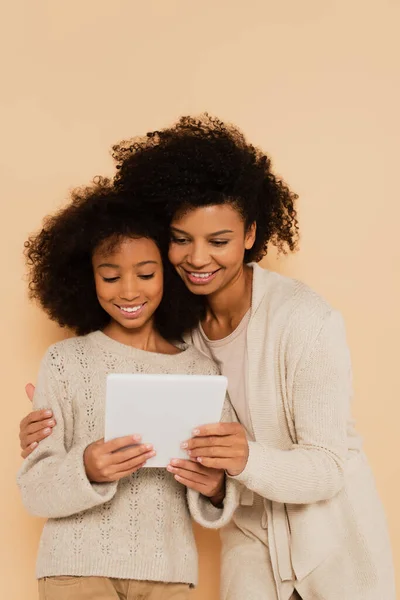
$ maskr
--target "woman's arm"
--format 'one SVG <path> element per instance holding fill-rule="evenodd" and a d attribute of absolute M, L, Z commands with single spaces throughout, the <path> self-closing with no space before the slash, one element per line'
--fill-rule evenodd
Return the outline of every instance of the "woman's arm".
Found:
<path fill-rule="evenodd" d="M 51 409 L 43 409 L 41 410 L 32 411 L 21 420 L 20 425 L 20 431 L 19 436 L 20 440 L 21 454 L 22 458 L 27 458 L 34 450 L 40 441 L 51 435 L 52 430 L 56 423 Z M 27 396 L 31 403 L 33 402 L 35 387 L 30 383 L 26 385 L 25 390 Z"/>
<path fill-rule="evenodd" d="M 290 450 L 280 450 L 256 441 L 248 443 L 248 459 L 241 471 L 234 470 L 241 460 L 234 456 L 240 452 L 243 440 L 241 435 L 237 435 L 237 441 L 231 445 L 230 457 L 231 473 L 238 473 L 234 478 L 259 495 L 276 502 L 297 504 L 312 503 L 331 498 L 342 488 L 344 480 L 344 472 L 347 450 L 347 423 L 350 412 L 351 382 L 351 366 L 342 319 L 338 313 L 332 311 L 326 318 L 312 347 L 306 348 L 294 377 L 292 395 L 293 416 L 297 440 Z M 218 467 L 228 463 L 226 459 L 212 458 L 215 447 L 203 447 L 207 438 L 200 437 L 191 439 L 191 457 L 200 457 L 203 465 Z M 208 441 L 224 433 L 208 429 Z M 205 435 L 202 430 L 199 435 Z"/>
<path fill-rule="evenodd" d="M 52 435 L 42 441 L 24 462 L 17 479 L 23 502 L 28 511 L 37 516 L 52 518 L 65 517 L 84 511 L 106 502 L 114 496 L 117 486 L 116 482 L 101 484 L 91 483 L 86 474 L 84 462 L 84 453 L 89 441 L 84 439 L 75 443 L 68 452 L 65 446 L 65 435 L 73 425 L 72 410 L 65 392 L 61 389 L 54 370 L 49 350 L 41 363 L 34 400 L 34 409 L 38 410 L 45 406 L 52 410 L 57 423 Z"/>
<path fill-rule="evenodd" d="M 208 468 L 193 460 L 191 461 L 182 461 L 184 467 L 192 469 L 198 469 L 203 475 L 206 481 L 216 484 L 214 488 L 210 488 L 209 492 L 204 493 L 199 485 L 193 484 L 190 480 L 185 483 L 188 489 L 187 494 L 189 509 L 194 520 L 204 527 L 217 529 L 223 527 L 231 520 L 239 502 L 241 487 L 239 483 L 227 477 L 223 469 Z M 221 419 L 222 423 L 228 423 L 237 422 L 237 418 L 227 394 L 223 408 Z M 177 473 L 182 474 L 185 472 L 178 469 Z"/>

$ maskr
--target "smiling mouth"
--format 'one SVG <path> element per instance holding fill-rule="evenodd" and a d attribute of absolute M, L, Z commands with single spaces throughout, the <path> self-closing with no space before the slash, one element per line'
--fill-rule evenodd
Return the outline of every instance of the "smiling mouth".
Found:
<path fill-rule="evenodd" d="M 146 302 L 143 303 L 135 306 L 123 305 L 115 305 L 119 310 L 120 312 L 125 318 L 132 319 L 138 318 L 143 311 L 144 308 L 146 304 Z"/>
<path fill-rule="evenodd" d="M 216 275 L 221 269 L 218 269 L 214 271 L 204 272 L 189 271 L 185 269 L 184 270 L 190 282 L 196 285 L 203 285 L 208 283 L 214 279 Z"/>

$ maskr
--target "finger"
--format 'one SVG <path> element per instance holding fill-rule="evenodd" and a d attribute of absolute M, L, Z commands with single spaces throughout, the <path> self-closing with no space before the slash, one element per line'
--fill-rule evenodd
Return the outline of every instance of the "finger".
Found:
<path fill-rule="evenodd" d="M 107 452 L 115 452 L 127 447 L 137 444 L 141 440 L 141 436 L 137 434 L 133 434 L 131 435 L 113 439 L 107 442 L 104 442 L 104 450 Z"/>
<path fill-rule="evenodd" d="M 126 449 L 111 453 L 109 458 L 111 459 L 110 464 L 121 464 L 126 462 L 132 459 L 152 451 L 154 447 L 150 444 L 144 444 L 132 446 Z"/>
<path fill-rule="evenodd" d="M 40 422 L 50 418 L 54 415 L 51 410 L 45 409 L 47 410 L 39 410 L 30 412 L 27 416 L 22 419 L 20 423 L 20 428 L 24 428 L 28 425 L 34 422 Z"/>
<path fill-rule="evenodd" d="M 213 424 L 203 425 L 194 429 L 192 433 L 193 437 L 206 436 L 210 436 L 214 435 L 218 436 L 233 435 L 238 433 L 242 431 L 242 426 L 238 423 L 228 423 L 222 422 Z"/>
<path fill-rule="evenodd" d="M 35 441 L 34 443 L 30 444 L 26 449 L 21 452 L 21 455 L 24 459 L 28 457 L 38 445 Z"/>
<path fill-rule="evenodd" d="M 25 449 L 31 445 L 36 442 L 37 443 L 41 441 L 52 434 L 52 428 L 47 428 L 43 430 L 41 430 L 31 435 L 21 439 L 21 448 Z"/>
<path fill-rule="evenodd" d="M 208 482 L 208 478 L 203 474 L 196 472 L 174 467 L 170 465 L 167 466 L 167 471 L 171 473 L 175 476 L 186 479 L 197 484 L 205 486 Z"/>
<path fill-rule="evenodd" d="M 143 453 L 141 455 L 134 458 L 123 463 L 116 464 L 111 466 L 110 471 L 112 473 L 118 473 L 131 471 L 136 468 L 141 464 L 145 462 L 154 456 L 155 456 L 156 452 L 154 450 L 149 452 Z"/>
<path fill-rule="evenodd" d="M 210 446 L 225 446 L 227 447 L 232 445 L 234 437 L 233 435 L 227 435 L 225 436 L 218 436 L 196 437 L 191 439 L 181 444 L 181 448 L 190 450 L 192 449 L 205 447 Z"/>
<path fill-rule="evenodd" d="M 233 463 L 232 459 L 223 458 L 219 458 L 199 457 L 197 460 L 204 466 L 208 468 L 218 469 L 228 471 L 233 468 Z"/>
<path fill-rule="evenodd" d="M 169 466 L 176 468 L 180 468 L 189 471 L 200 473 L 204 476 L 209 476 L 209 470 L 204 467 L 196 460 L 172 459 Z"/>
<path fill-rule="evenodd" d="M 192 459 L 196 459 L 199 457 L 213 457 L 233 459 L 235 458 L 242 457 L 244 454 L 243 449 L 239 448 L 231 447 L 224 447 L 214 446 L 212 447 L 207 447 L 199 448 L 189 451 L 188 452 Z"/>
<path fill-rule="evenodd" d="M 126 477 L 128 477 L 134 473 L 138 471 L 145 466 L 146 462 L 144 462 L 132 469 L 113 474 L 108 480 L 109 481 L 117 481 Z"/>
<path fill-rule="evenodd" d="M 205 490 L 205 486 L 206 485 L 195 482 L 185 477 L 183 477 L 179 475 L 175 475 L 175 479 L 180 483 L 188 488 L 195 490 L 201 493 Z"/>
<path fill-rule="evenodd" d="M 44 420 L 39 422 L 35 422 L 30 424 L 26 426 L 23 433 L 21 431 L 21 438 L 24 434 L 26 436 L 34 434 L 41 430 L 50 428 L 54 427 L 56 423 L 54 419 L 50 419 L 48 420 Z"/>
<path fill-rule="evenodd" d="M 33 384 L 29 383 L 25 386 L 25 391 L 28 398 L 32 403 L 34 395 L 35 390 L 35 386 Z"/>

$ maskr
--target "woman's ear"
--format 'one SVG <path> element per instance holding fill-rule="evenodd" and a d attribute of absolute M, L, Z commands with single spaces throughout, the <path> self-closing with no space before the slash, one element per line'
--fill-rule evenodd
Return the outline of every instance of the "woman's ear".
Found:
<path fill-rule="evenodd" d="M 245 235 L 245 248 L 246 250 L 250 250 L 253 246 L 255 242 L 256 236 L 256 230 L 257 226 L 255 221 L 248 228 Z"/>

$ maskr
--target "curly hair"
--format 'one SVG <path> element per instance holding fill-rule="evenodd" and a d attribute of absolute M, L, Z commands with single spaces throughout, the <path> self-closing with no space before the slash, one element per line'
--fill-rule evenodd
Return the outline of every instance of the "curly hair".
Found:
<path fill-rule="evenodd" d="M 245 262 L 258 261 L 267 253 L 269 243 L 276 246 L 280 252 L 296 251 L 298 239 L 298 224 L 295 203 L 298 197 L 285 183 L 272 172 L 270 158 L 259 149 L 248 143 L 242 133 L 236 127 L 205 114 L 198 117 L 183 116 L 173 127 L 149 133 L 145 136 L 123 141 L 113 147 L 112 154 L 117 166 L 117 173 L 114 180 L 117 188 L 129 193 L 129 201 L 139 206 L 147 205 L 149 212 L 163 215 L 169 224 L 174 217 L 190 209 L 209 205 L 231 203 L 242 215 L 246 228 L 255 222 L 257 226 L 256 238 L 253 248 L 245 252 Z"/>
<path fill-rule="evenodd" d="M 129 204 L 107 179 L 97 178 L 92 185 L 74 190 L 69 204 L 55 214 L 47 217 L 40 232 L 30 237 L 25 243 L 25 254 L 27 263 L 30 297 L 37 300 L 50 317 L 62 327 L 68 327 L 81 336 L 103 328 L 110 322 L 110 317 L 98 302 L 92 265 L 92 257 L 94 250 L 104 243 L 110 251 L 124 238 L 146 237 L 154 241 L 160 250 L 164 271 L 164 291 L 163 298 L 155 314 L 155 327 L 165 339 L 179 341 L 184 332 L 196 326 L 204 311 L 204 303 L 191 294 L 170 264 L 167 257 L 169 235 L 164 223 L 147 211 L 143 212 Z"/>

